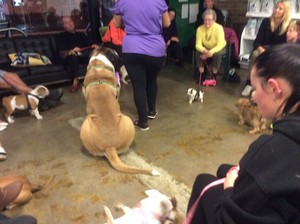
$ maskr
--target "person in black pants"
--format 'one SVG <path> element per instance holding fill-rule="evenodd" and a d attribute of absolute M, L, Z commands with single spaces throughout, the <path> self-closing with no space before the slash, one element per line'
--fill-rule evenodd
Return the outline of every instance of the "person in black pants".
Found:
<path fill-rule="evenodd" d="M 63 26 L 66 31 L 59 34 L 56 39 L 58 49 L 60 53 L 60 57 L 64 60 L 64 62 L 68 68 L 73 78 L 73 82 L 72 86 L 70 90 L 72 92 L 76 92 L 80 88 L 80 84 L 78 79 L 79 73 L 79 64 L 87 64 L 89 60 L 89 55 L 93 49 L 98 47 L 98 45 L 92 43 L 92 42 L 84 33 L 78 32 L 76 30 L 75 24 L 73 20 L 70 16 L 64 16 L 62 19 Z"/>
<path fill-rule="evenodd" d="M 174 57 L 176 61 L 176 65 L 181 66 L 183 66 L 183 55 L 182 50 L 180 45 L 180 41 L 178 37 L 177 30 L 176 19 L 175 21 L 176 15 L 176 10 L 173 8 L 169 8 L 168 11 L 168 13 L 170 17 L 171 23 L 169 27 L 167 28 L 163 28 L 163 36 L 166 43 L 167 49 L 167 58 L 168 60 L 169 56 Z"/>

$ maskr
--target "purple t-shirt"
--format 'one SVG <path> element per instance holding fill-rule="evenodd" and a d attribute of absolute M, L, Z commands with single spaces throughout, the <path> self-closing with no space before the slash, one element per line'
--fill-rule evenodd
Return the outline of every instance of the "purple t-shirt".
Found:
<path fill-rule="evenodd" d="M 122 16 L 123 22 L 125 26 L 126 35 L 123 40 L 123 44 L 122 49 L 123 53 L 135 53 L 158 57 L 164 56 L 166 47 L 164 40 L 162 36 L 162 14 L 168 10 L 168 7 L 165 0 L 118 0 L 115 6 L 114 14 Z"/>

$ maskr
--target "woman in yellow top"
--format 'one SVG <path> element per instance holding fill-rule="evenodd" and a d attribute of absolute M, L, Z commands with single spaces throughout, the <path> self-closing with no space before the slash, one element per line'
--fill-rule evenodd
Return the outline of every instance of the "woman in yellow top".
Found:
<path fill-rule="evenodd" d="M 202 73 L 204 72 L 204 64 L 203 62 L 208 60 L 211 61 L 211 70 L 215 78 L 220 67 L 222 60 L 222 55 L 225 53 L 226 49 L 225 50 L 226 43 L 224 31 L 222 26 L 216 23 L 216 12 L 212 9 L 208 9 L 204 11 L 202 16 L 204 24 L 198 27 L 196 33 L 196 45 L 195 45 L 197 52 L 197 58 L 200 60 L 197 60 L 197 65 L 199 68 L 199 72 Z M 202 78 L 204 81 L 205 77 L 205 74 Z"/>

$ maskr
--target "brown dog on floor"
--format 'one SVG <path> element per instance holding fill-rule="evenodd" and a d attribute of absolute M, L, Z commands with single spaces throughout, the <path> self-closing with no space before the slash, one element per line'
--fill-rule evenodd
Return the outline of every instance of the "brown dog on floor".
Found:
<path fill-rule="evenodd" d="M 52 176 L 48 179 L 44 185 L 40 185 L 32 184 L 26 177 L 22 176 L 1 176 L 0 179 L 0 187 L 2 188 L 10 184 L 15 182 L 19 182 L 23 184 L 23 186 L 19 194 L 16 199 L 9 203 L 5 208 L 7 209 L 11 209 L 15 207 L 26 203 L 30 201 L 32 197 L 32 193 L 39 191 L 45 188 L 49 185 L 53 178 L 53 176 Z"/>
<path fill-rule="evenodd" d="M 132 144 L 135 134 L 135 128 L 131 119 L 122 113 L 118 101 L 119 90 L 117 77 L 115 75 L 115 69 L 118 70 L 117 66 L 119 58 L 117 54 L 114 50 L 107 48 L 100 48 L 94 50 L 87 68 L 87 72 L 83 84 L 82 91 L 86 101 L 86 109 L 87 115 L 81 127 L 80 134 L 81 141 L 87 150 L 94 156 L 106 156 L 112 166 L 117 170 L 127 173 L 145 174 L 154 175 L 159 175 L 159 172 L 149 169 L 144 169 L 127 165 L 122 162 L 119 157 L 118 154 L 128 151 L 129 146 Z"/>
<path fill-rule="evenodd" d="M 248 132 L 251 134 L 254 134 L 259 133 L 265 130 L 266 128 L 266 119 L 262 117 L 262 115 L 257 106 L 252 104 L 248 98 L 240 98 L 235 104 L 239 111 L 239 124 L 242 125 L 246 124 L 251 126 L 254 128 Z"/>

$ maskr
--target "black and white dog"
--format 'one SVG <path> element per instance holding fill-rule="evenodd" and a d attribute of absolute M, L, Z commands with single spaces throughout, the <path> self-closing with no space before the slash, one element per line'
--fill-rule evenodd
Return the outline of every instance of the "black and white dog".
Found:
<path fill-rule="evenodd" d="M 187 93 L 187 94 L 189 98 L 188 100 L 189 104 L 192 104 L 193 101 L 197 100 L 201 102 L 203 102 L 204 92 L 200 90 L 197 90 L 193 88 L 188 88 Z"/>

